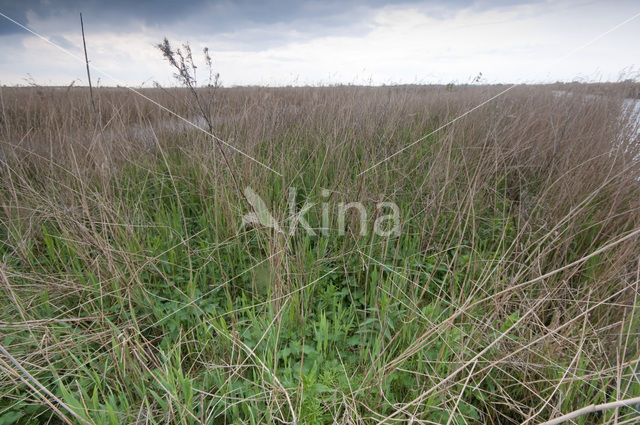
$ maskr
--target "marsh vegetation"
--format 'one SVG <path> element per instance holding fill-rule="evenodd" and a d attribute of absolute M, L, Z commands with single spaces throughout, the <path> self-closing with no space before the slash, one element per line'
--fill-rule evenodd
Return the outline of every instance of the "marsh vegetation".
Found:
<path fill-rule="evenodd" d="M 638 96 L 637 83 L 577 84 L 518 87 L 361 175 L 365 170 L 504 89 L 500 86 L 414 86 L 380 87 L 218 88 L 213 99 L 208 89 L 199 89 L 215 135 L 229 145 L 216 143 L 209 136 L 126 89 L 95 88 L 96 115 L 85 89 L 1 88 L 0 143 L 0 346 L 0 423 L 181 424 L 417 424 L 500 424 L 539 423 L 588 405 L 639 396 L 640 203 L 638 122 L 624 100 Z M 304 216 L 314 229 L 323 223 L 322 203 L 361 202 L 373 227 L 378 202 L 397 203 L 402 220 L 399 235 L 360 234 L 357 219 L 347 214 L 346 231 L 282 234 L 258 225 L 240 227 L 242 216 L 251 212 L 242 189 L 248 186 L 261 196 L 276 220 L 287 220 L 289 188 L 295 187 L 297 204 L 316 203 Z M 187 89 L 144 89 L 142 94 L 196 123 L 202 112 Z M 575 424 L 620 424 L 638 422 L 638 407 L 628 406 L 580 416 Z M 329 227 L 338 228 L 335 211 L 330 211 Z"/>

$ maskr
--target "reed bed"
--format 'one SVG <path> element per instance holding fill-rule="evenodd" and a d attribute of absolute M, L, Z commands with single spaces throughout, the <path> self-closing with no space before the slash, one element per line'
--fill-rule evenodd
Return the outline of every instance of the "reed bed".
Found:
<path fill-rule="evenodd" d="M 485 106 L 430 135 L 435 130 L 508 86 L 449 86 L 238 88 L 197 89 L 221 146 L 205 133 L 155 105 L 149 98 L 206 130 L 206 122 L 187 88 L 139 89 L 148 100 L 125 88 L 94 88 L 97 115 L 84 88 L 0 88 L 0 348 L 0 423 L 181 424 L 538 424 L 590 405 L 627 400 L 640 395 L 640 248 L 640 203 L 638 121 L 624 101 L 637 98 L 640 85 L 630 82 L 611 84 L 564 84 L 515 87 Z M 241 227 L 241 217 L 251 211 L 242 190 L 248 186 L 258 193 L 279 223 L 289 219 L 289 188 L 296 188 L 296 206 L 313 203 L 304 217 L 317 232 L 278 233 L 258 225 Z M 640 421 L 640 405 L 627 403 L 588 411 L 568 424 L 622 424 Z M 379 202 L 395 202 L 401 215 L 400 235 L 380 236 L 371 231 Z M 362 202 L 369 216 L 363 233 L 353 213 L 348 215 L 343 233 L 336 212 L 339 202 Z M 412 146 L 362 174 L 367 169 L 421 138 Z M 330 227 L 320 232 L 325 205 Z"/>

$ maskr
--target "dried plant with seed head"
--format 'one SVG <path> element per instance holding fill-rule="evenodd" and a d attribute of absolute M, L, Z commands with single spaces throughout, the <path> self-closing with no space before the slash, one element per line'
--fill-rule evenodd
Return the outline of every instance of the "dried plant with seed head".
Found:
<path fill-rule="evenodd" d="M 219 77 L 219 73 L 214 73 L 212 59 L 209 52 L 209 48 L 205 46 L 203 49 L 204 56 L 206 65 L 209 72 L 208 84 L 207 85 L 208 88 L 217 89 L 220 85 Z"/>
<path fill-rule="evenodd" d="M 213 123 L 210 115 L 211 103 L 219 82 L 219 76 L 216 72 L 214 79 L 214 84 L 210 85 L 208 101 L 203 100 L 199 93 L 197 86 L 196 73 L 197 66 L 195 64 L 191 48 L 188 43 L 183 43 L 182 50 L 179 48 L 174 51 L 171 47 L 170 43 L 166 37 L 165 37 L 162 43 L 157 44 L 157 48 L 161 51 L 163 55 L 177 71 L 176 77 L 189 91 L 201 116 L 207 124 L 208 132 L 213 141 L 216 145 L 229 171 L 235 187 L 240 197 L 244 199 L 248 207 L 253 211 L 253 206 L 246 197 L 237 170 L 232 167 L 220 139 L 215 135 Z M 209 50 L 206 46 L 203 51 L 210 74 L 213 73 L 212 61 L 209 52 Z"/>
<path fill-rule="evenodd" d="M 180 48 L 173 50 L 166 36 L 162 42 L 156 45 L 163 55 L 173 67 L 177 70 L 176 77 L 189 91 L 202 117 L 206 121 L 208 132 L 217 146 L 230 172 L 237 190 L 242 194 L 242 191 L 235 171 L 231 166 L 225 153 L 222 145 L 220 139 L 215 136 L 214 129 L 210 115 L 210 108 L 207 108 L 198 92 L 195 74 L 196 67 L 190 47 L 188 43 L 183 43 L 184 55 Z M 210 56 L 209 59 L 204 59 L 210 62 Z M 208 49 L 206 55 L 208 57 Z"/>

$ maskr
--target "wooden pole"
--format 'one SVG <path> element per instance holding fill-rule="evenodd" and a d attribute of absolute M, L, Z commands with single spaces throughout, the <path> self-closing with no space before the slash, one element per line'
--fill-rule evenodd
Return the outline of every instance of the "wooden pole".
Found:
<path fill-rule="evenodd" d="M 93 95 L 91 79 L 90 74 L 90 69 L 89 65 L 86 45 L 82 13 L 80 13 L 80 19 L 84 51 L 86 68 L 87 74 L 90 93 L 91 102 L 94 113 L 97 118 L 97 110 L 95 104 Z"/>

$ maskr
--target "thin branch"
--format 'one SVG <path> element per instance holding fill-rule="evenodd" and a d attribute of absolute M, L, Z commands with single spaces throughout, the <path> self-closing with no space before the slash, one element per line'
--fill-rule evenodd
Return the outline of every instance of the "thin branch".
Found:
<path fill-rule="evenodd" d="M 631 406 L 636 404 L 640 404 L 640 396 L 633 398 L 595 405 L 593 404 L 579 409 L 549 421 L 545 422 L 539 425 L 554 425 L 562 423 L 585 414 L 597 412 L 620 407 Z"/>

